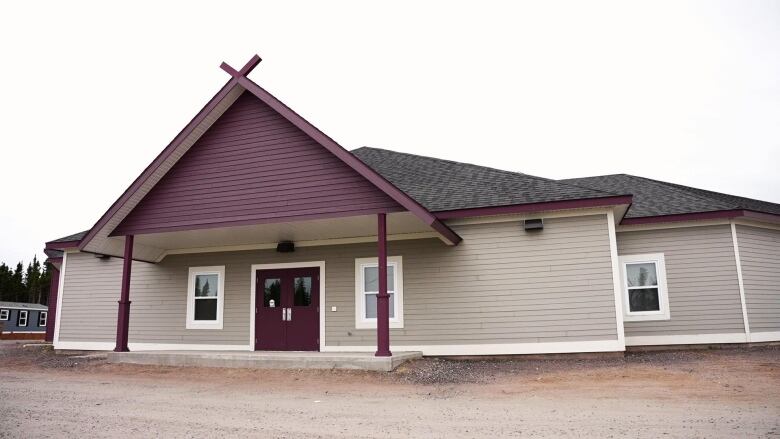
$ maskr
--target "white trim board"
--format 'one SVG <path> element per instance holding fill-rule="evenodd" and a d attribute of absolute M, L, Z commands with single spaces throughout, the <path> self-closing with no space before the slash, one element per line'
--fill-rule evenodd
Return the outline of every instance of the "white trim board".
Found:
<path fill-rule="evenodd" d="M 555 342 L 525 343 L 492 344 L 450 345 L 390 345 L 391 351 L 403 352 L 408 351 L 419 351 L 428 356 L 479 355 L 543 354 L 552 353 L 622 352 L 626 348 L 617 340 L 601 340 L 599 341 Z M 326 346 L 321 348 L 321 352 L 375 352 L 376 346 L 368 345 L 366 346 Z"/>
<path fill-rule="evenodd" d="M 256 304 L 256 278 L 255 274 L 257 270 L 283 269 L 292 268 L 302 268 L 315 267 L 319 268 L 319 275 L 320 279 L 319 286 L 319 293 L 320 297 L 319 308 L 320 308 L 319 315 L 319 348 L 321 352 L 325 344 L 325 316 L 326 312 L 325 293 L 325 261 L 309 261 L 307 262 L 273 263 L 263 264 L 252 264 L 250 270 L 250 317 L 249 340 L 248 350 L 254 351 L 255 345 L 255 330 Z"/>
<path fill-rule="evenodd" d="M 61 324 L 62 308 L 62 304 L 64 293 L 64 288 L 67 264 L 67 259 L 70 252 L 64 252 L 58 282 L 58 295 L 57 299 L 55 321 L 53 339 L 54 346 L 59 342 L 59 337 Z"/>
<path fill-rule="evenodd" d="M 626 346 L 674 345 L 687 344 L 711 344 L 734 343 L 744 343 L 748 342 L 746 334 L 742 333 L 732 333 L 718 334 L 715 333 L 711 334 L 670 335 L 644 336 L 626 336 Z"/>
<path fill-rule="evenodd" d="M 131 342 L 127 345 L 130 351 L 160 351 L 164 350 L 197 351 L 244 351 L 251 350 L 245 345 L 224 345 L 202 344 L 180 344 L 158 343 L 135 343 Z M 115 346 L 115 342 L 98 342 L 76 341 L 54 342 L 54 349 L 69 350 L 89 350 L 112 351 Z"/>
<path fill-rule="evenodd" d="M 736 227 L 732 220 L 730 226 L 733 244 L 738 283 L 743 319 L 744 330 L 747 336 L 747 339 L 750 340 L 750 330 L 749 321 L 746 302 L 746 298 L 740 257 Z"/>
<path fill-rule="evenodd" d="M 750 340 L 749 341 L 754 343 L 757 342 L 761 342 L 780 341 L 780 331 L 773 332 L 752 332 L 749 336 Z"/>
<path fill-rule="evenodd" d="M 616 326 L 618 342 L 622 345 L 624 351 L 625 347 L 624 315 L 623 312 L 623 290 L 622 286 L 620 262 L 617 248 L 616 237 L 616 232 L 614 212 L 610 210 L 607 213 L 607 220 L 609 239 L 611 263 L 615 301 Z"/>

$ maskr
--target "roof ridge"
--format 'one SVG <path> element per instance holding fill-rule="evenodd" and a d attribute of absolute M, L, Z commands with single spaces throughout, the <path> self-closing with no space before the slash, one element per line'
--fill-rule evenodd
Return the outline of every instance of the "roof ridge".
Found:
<path fill-rule="evenodd" d="M 600 178 L 621 176 L 632 179 L 640 179 L 655 185 L 668 187 L 676 191 L 690 194 L 694 191 L 699 191 L 712 192 L 701 189 L 683 185 L 663 181 L 641 176 L 624 173 L 617 173 L 615 174 L 607 174 L 595 176 L 574 178 L 571 180 L 578 180 L 596 178 Z M 724 200 L 711 197 L 712 196 L 707 196 L 710 200 L 719 203 L 724 203 Z M 702 194 L 692 194 L 698 196 L 702 196 Z"/>
<path fill-rule="evenodd" d="M 758 199 L 709 190 L 670 182 L 667 182 L 640 176 L 630 176 L 635 178 L 639 178 L 661 184 L 685 191 L 690 192 L 696 192 L 696 195 L 707 197 L 719 202 L 723 202 L 725 201 L 719 197 L 729 197 L 741 200 L 746 200 L 776 205 L 776 206 L 780 206 L 780 204 Z"/>
<path fill-rule="evenodd" d="M 606 196 L 625 195 L 597 189 L 580 186 L 558 180 L 515 171 L 511 171 L 487 166 L 457 161 L 435 157 L 403 152 L 382 148 L 363 146 L 350 151 L 353 152 L 363 149 L 389 152 L 394 154 L 398 154 L 407 156 L 440 161 L 461 166 L 470 166 L 468 167 L 483 169 L 531 178 L 568 186 L 571 186 L 596 192 L 602 193 Z"/>

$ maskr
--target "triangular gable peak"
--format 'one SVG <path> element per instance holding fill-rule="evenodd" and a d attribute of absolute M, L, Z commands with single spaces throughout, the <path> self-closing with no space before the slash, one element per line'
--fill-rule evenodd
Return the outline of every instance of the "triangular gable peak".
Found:
<path fill-rule="evenodd" d="M 317 144 L 339 160 L 340 164 L 328 156 L 334 170 L 345 180 L 354 177 L 352 189 L 365 196 L 352 204 L 356 212 L 366 212 L 407 210 L 438 233 L 443 240 L 450 244 L 457 244 L 462 239 L 423 207 L 266 91 L 245 76 L 261 61 L 256 55 L 239 72 L 223 63 L 222 68 L 233 76 L 228 82 L 144 171 L 89 231 L 79 245 L 80 250 L 98 253 L 122 255 L 122 240 L 109 239 L 109 235 L 139 231 L 193 229 L 208 227 L 216 224 L 284 221 L 285 217 L 254 211 L 233 216 L 237 208 L 229 211 L 229 218 L 219 218 L 204 211 L 215 210 L 199 201 L 197 210 L 175 209 L 193 201 L 206 188 L 199 186 L 179 186 L 188 196 L 172 202 L 166 209 L 166 214 L 158 213 L 153 206 L 175 193 L 174 175 L 187 176 L 187 162 L 197 162 L 196 158 L 206 156 L 208 150 L 217 155 L 221 153 L 212 145 L 192 154 L 179 169 L 168 178 L 169 173 L 201 138 L 216 140 L 231 135 L 221 130 L 209 130 L 227 112 L 251 115 L 253 111 L 265 112 L 272 120 L 261 120 L 258 126 L 240 128 L 249 131 L 243 135 L 255 136 L 263 124 L 289 130 L 290 124 L 298 130 L 297 147 L 305 149 Z M 136 253 L 141 260 L 153 260 L 162 250 L 136 245 Z M 319 211 L 315 213 L 298 211 L 293 217 L 303 218 L 312 214 L 330 217 L 343 215 L 345 211 L 337 212 Z M 242 123 L 241 116 L 229 115 L 224 119 L 225 125 Z M 202 173 L 217 171 L 217 165 L 204 161 Z M 234 201 L 241 199 L 252 202 L 250 192 L 235 195 Z M 237 156 L 236 166 L 243 166 L 244 156 Z M 300 142 L 306 135 L 311 142 L 304 147 Z M 225 203 L 226 199 L 208 198 L 210 202 Z M 162 181 L 168 182 L 159 190 L 154 189 Z M 349 177 L 343 165 L 355 172 Z M 241 145 L 234 140 L 233 149 L 240 149 Z M 153 216 L 140 215 L 141 210 Z M 190 169 L 190 175 L 200 173 Z M 368 189 L 371 185 L 380 192 Z M 279 117 L 271 116 L 270 109 Z M 354 173 L 365 179 L 359 180 Z"/>
<path fill-rule="evenodd" d="M 115 229 L 111 235 L 143 234 L 202 228 L 369 214 L 407 210 L 250 92 L 244 92 L 232 105 L 167 173 Z"/>

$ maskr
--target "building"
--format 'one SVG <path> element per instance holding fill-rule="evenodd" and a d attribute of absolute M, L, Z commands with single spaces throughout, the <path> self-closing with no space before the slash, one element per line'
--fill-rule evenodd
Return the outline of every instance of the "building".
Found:
<path fill-rule="evenodd" d="M 0 338 L 32 338 L 39 334 L 42 337 L 45 332 L 48 321 L 48 307 L 44 305 L 28 303 L 0 301 Z"/>
<path fill-rule="evenodd" d="M 308 350 L 328 352 L 372 352 L 385 357 L 393 350 L 420 351 L 427 355 L 472 355 L 624 351 L 627 346 L 780 341 L 780 205 L 625 175 L 602 176 L 561 181 L 374 148 L 362 148 L 349 152 L 245 76 L 260 62 L 257 56 L 239 71 L 222 64 L 232 77 L 89 230 L 46 243 L 47 251 L 63 251 L 55 312 L 54 345 L 56 349 L 135 350 Z"/>

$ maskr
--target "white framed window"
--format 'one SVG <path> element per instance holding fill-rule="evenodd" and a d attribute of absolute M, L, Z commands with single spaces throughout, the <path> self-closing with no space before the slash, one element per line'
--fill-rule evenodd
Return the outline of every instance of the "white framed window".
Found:
<path fill-rule="evenodd" d="M 189 267 L 189 273 L 187 303 L 187 310 L 186 329 L 223 329 L 224 288 L 225 266 L 211 266 L 209 267 Z"/>
<path fill-rule="evenodd" d="M 374 258 L 359 258 L 355 260 L 355 324 L 356 328 L 376 328 L 377 295 L 379 290 L 378 259 Z M 389 297 L 389 304 L 390 316 L 389 323 L 391 328 L 403 328 L 403 268 L 401 256 L 387 257 L 387 286 Z"/>
<path fill-rule="evenodd" d="M 670 320 L 670 312 L 666 276 L 664 253 L 632 255 L 619 256 L 621 271 L 621 280 L 623 287 L 623 293 L 624 321 L 631 321 Z"/>
<path fill-rule="evenodd" d="M 20 310 L 18 311 L 17 322 L 17 326 L 20 327 L 26 327 L 28 322 L 28 311 L 24 310 Z"/>
<path fill-rule="evenodd" d="M 10 309 L 0 309 L 0 321 L 5 321 L 9 320 Z"/>
<path fill-rule="evenodd" d="M 38 322 L 38 327 L 42 327 L 46 326 L 47 322 L 47 312 L 45 311 L 41 311 L 40 313 L 39 311 Z"/>

